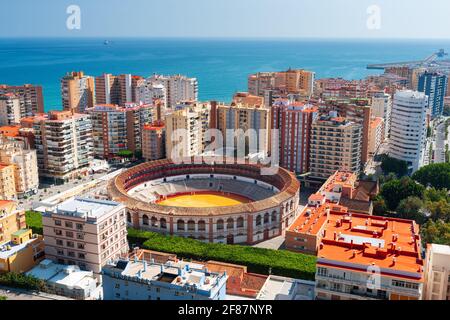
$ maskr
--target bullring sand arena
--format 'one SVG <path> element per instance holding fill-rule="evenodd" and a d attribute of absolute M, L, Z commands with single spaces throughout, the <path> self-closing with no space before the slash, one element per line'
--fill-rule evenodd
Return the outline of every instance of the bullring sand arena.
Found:
<path fill-rule="evenodd" d="M 171 160 L 165 159 L 141 164 L 121 173 L 108 184 L 108 192 L 111 199 L 125 204 L 127 208 L 127 222 L 130 227 L 162 233 L 192 238 L 205 242 L 236 243 L 245 243 L 252 244 L 281 235 L 299 213 L 299 198 L 300 184 L 294 174 L 282 168 L 278 168 L 273 175 L 261 175 L 262 164 L 240 163 L 228 159 L 222 163 L 207 164 L 203 163 L 175 163 Z"/>

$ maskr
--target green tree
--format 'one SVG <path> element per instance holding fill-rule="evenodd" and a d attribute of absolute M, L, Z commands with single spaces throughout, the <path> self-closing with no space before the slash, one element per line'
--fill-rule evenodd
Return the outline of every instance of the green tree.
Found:
<path fill-rule="evenodd" d="M 385 200 L 382 197 L 378 196 L 373 202 L 373 213 L 376 215 L 385 215 L 388 210 Z"/>
<path fill-rule="evenodd" d="M 450 205 L 446 200 L 442 199 L 441 200 L 432 202 L 430 201 L 426 203 L 426 207 L 429 211 L 431 215 L 431 219 L 435 221 L 440 220 L 442 220 L 446 222 L 450 222 Z"/>
<path fill-rule="evenodd" d="M 382 155 L 381 160 L 381 168 L 384 174 L 386 175 L 390 173 L 395 173 L 398 177 L 402 177 L 407 175 L 408 173 L 408 166 L 407 162 L 393 158 L 390 157 L 386 155 Z"/>
<path fill-rule="evenodd" d="M 414 196 L 401 200 L 398 206 L 396 211 L 399 217 L 405 219 L 415 220 L 416 222 L 420 224 L 424 222 L 426 218 L 424 214 L 422 209 L 424 205 L 421 199 L 415 196 Z"/>
<path fill-rule="evenodd" d="M 404 178 L 392 180 L 384 184 L 381 189 L 381 195 L 385 201 L 388 209 L 393 211 L 397 208 L 401 200 L 405 199 L 409 197 L 415 197 L 422 198 L 425 188 L 408 177 L 402 177 Z"/>
<path fill-rule="evenodd" d="M 427 188 L 424 193 L 424 198 L 426 201 L 435 202 L 440 200 L 444 200 L 448 202 L 450 199 L 449 199 L 447 190 L 443 189 L 439 190 L 435 188 Z"/>
<path fill-rule="evenodd" d="M 128 150 L 122 150 L 120 151 L 119 151 L 117 155 L 122 158 L 130 159 L 133 158 L 134 154 L 132 151 Z"/>
<path fill-rule="evenodd" d="M 412 178 L 420 183 L 425 186 L 429 186 L 433 187 L 437 189 L 450 189 L 450 163 L 440 163 L 438 164 L 433 164 L 425 166 L 421 168 L 413 174 Z"/>
<path fill-rule="evenodd" d="M 440 220 L 436 221 L 429 220 L 427 223 L 421 226 L 421 234 L 422 240 L 424 244 L 429 243 L 441 244 L 446 245 L 450 245 L 450 223 L 446 223 Z"/>

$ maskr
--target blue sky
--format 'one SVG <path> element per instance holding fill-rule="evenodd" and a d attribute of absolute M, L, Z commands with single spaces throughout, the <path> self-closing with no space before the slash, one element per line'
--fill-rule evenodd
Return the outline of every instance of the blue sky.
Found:
<path fill-rule="evenodd" d="M 69 0 L 0 0 L 3 4 L 0 13 L 0 37 L 270 37 L 366 38 L 450 38 L 450 1 L 446 0 Z M 73 3 L 81 8 L 81 30 L 68 30 L 66 26 L 67 17 L 66 8 Z M 377 5 L 380 9 L 380 29 L 371 29 L 367 28 L 367 7 Z"/>

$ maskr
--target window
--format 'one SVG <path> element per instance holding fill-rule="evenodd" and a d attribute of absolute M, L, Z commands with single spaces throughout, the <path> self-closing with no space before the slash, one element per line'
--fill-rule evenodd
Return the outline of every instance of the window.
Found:
<path fill-rule="evenodd" d="M 73 238 L 74 236 L 73 232 L 66 231 L 66 233 L 65 233 L 67 237 Z"/>
<path fill-rule="evenodd" d="M 83 253 L 78 253 L 78 258 L 83 259 L 85 259 L 85 254 Z"/>
<path fill-rule="evenodd" d="M 157 218 L 156 217 L 152 217 L 151 220 L 151 225 L 152 227 L 156 227 L 157 225 Z"/>
<path fill-rule="evenodd" d="M 55 234 L 58 235 L 62 235 L 62 231 L 58 229 L 55 229 Z"/>
<path fill-rule="evenodd" d="M 65 222 L 65 227 L 69 228 L 73 228 L 73 223 L 68 221 Z"/>
<path fill-rule="evenodd" d="M 61 220 L 55 220 L 54 223 L 56 226 L 61 226 Z"/>
<path fill-rule="evenodd" d="M 205 221 L 201 220 L 198 223 L 198 231 L 204 231 L 206 230 L 206 226 Z"/>
<path fill-rule="evenodd" d="M 78 223 L 76 225 L 76 229 L 79 230 L 83 230 L 83 225 Z"/>
<path fill-rule="evenodd" d="M 322 267 L 318 267 L 317 270 L 317 274 L 320 276 L 327 276 L 327 275 L 328 270 L 327 269 Z"/>
<path fill-rule="evenodd" d="M 58 251 L 57 249 L 57 254 L 60 255 L 64 255 L 64 251 L 59 249 Z"/>
<path fill-rule="evenodd" d="M 260 226 L 262 222 L 262 218 L 259 214 L 256 218 L 256 226 Z"/>
<path fill-rule="evenodd" d="M 234 220 L 232 218 L 228 218 L 230 219 L 227 219 L 227 229 L 233 229 L 234 227 Z"/>
<path fill-rule="evenodd" d="M 63 246 L 63 241 L 60 239 L 56 239 L 56 244 L 60 246 Z"/>
<path fill-rule="evenodd" d="M 185 230 L 185 224 L 184 220 L 178 220 L 177 223 L 177 230 L 180 231 L 180 230 L 183 231 Z"/>
<path fill-rule="evenodd" d="M 147 225 L 149 225 L 149 219 L 147 215 L 143 215 L 142 220 L 143 225 L 149 226 Z"/>
<path fill-rule="evenodd" d="M 77 233 L 77 239 L 83 240 L 84 238 L 84 234 L 80 233 Z"/>
<path fill-rule="evenodd" d="M 218 219 L 220 220 L 217 220 L 216 226 L 217 230 L 223 230 L 224 228 L 224 221 L 222 219 Z"/>
<path fill-rule="evenodd" d="M 67 247 L 74 248 L 74 242 L 70 241 L 67 241 Z"/>
<path fill-rule="evenodd" d="M 195 231 L 195 222 L 193 220 L 189 220 L 188 223 L 188 231 Z"/>
<path fill-rule="evenodd" d="M 131 215 L 128 211 L 127 214 L 127 222 L 130 223 L 132 222 L 131 217 Z"/>
<path fill-rule="evenodd" d="M 85 247 L 85 245 L 81 243 L 77 243 L 77 248 L 80 249 L 84 249 Z"/>
<path fill-rule="evenodd" d="M 265 213 L 264 218 L 264 224 L 265 224 L 269 223 L 270 219 L 269 221 L 270 216 L 269 218 L 269 213 Z"/>
<path fill-rule="evenodd" d="M 237 228 L 241 228 L 244 227 L 244 219 L 243 217 L 239 217 L 237 220 Z"/>
<path fill-rule="evenodd" d="M 165 229 L 167 228 L 166 219 L 162 218 L 160 221 L 160 223 L 161 229 Z"/>
<path fill-rule="evenodd" d="M 274 211 L 273 210 L 271 218 L 272 222 L 276 222 L 277 220 L 277 213 L 278 212 Z"/>
<path fill-rule="evenodd" d="M 75 253 L 72 251 L 68 251 L 68 254 L 66 254 L 70 257 L 75 257 Z"/>

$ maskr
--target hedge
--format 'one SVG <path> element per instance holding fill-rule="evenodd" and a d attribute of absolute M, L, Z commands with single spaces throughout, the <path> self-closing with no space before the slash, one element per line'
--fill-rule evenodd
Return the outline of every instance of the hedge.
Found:
<path fill-rule="evenodd" d="M 216 243 L 205 243 L 197 240 L 175 236 L 165 236 L 157 233 L 128 229 L 128 238 L 131 244 L 139 245 L 146 249 L 176 254 L 180 258 L 200 260 L 201 261 L 213 260 L 247 266 L 249 272 L 263 274 L 272 274 L 300 279 L 310 280 L 314 280 L 315 276 L 316 260 L 315 256 L 296 253 L 284 250 L 276 250 L 257 248 L 249 246 L 220 244 Z"/>
<path fill-rule="evenodd" d="M 26 223 L 29 228 L 31 228 L 34 234 L 38 234 L 42 235 L 43 233 L 42 221 L 42 217 L 41 213 L 33 211 L 27 211 L 26 214 Z"/>
<path fill-rule="evenodd" d="M 41 280 L 34 277 L 18 273 L 10 272 L 8 273 L 0 274 L 0 285 L 4 285 L 4 286 L 23 289 L 32 290 L 42 291 L 44 287 L 44 282 Z"/>

